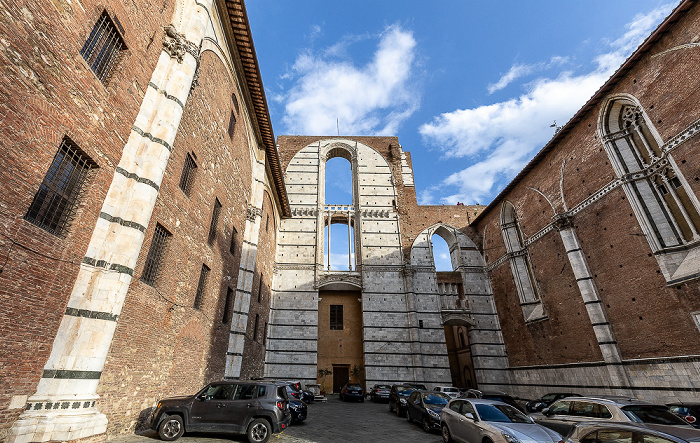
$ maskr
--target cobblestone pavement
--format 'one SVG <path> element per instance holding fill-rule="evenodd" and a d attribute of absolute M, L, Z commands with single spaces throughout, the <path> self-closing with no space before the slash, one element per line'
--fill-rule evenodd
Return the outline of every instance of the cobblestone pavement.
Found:
<path fill-rule="evenodd" d="M 390 412 L 386 403 L 374 403 L 368 400 L 363 403 L 342 402 L 334 394 L 325 402 L 314 402 L 308 405 L 308 417 L 305 422 L 293 425 L 281 433 L 271 435 L 270 443 L 329 443 L 346 442 L 387 443 L 391 442 L 438 443 L 442 441 L 439 432 L 425 433 L 417 423 L 408 424 L 406 419 Z M 193 443 L 247 442 L 246 436 L 232 436 L 221 434 L 185 434 L 177 443 Z M 107 443 L 153 443 L 160 442 L 156 432 L 149 431 L 138 435 L 134 434 L 110 438 Z"/>

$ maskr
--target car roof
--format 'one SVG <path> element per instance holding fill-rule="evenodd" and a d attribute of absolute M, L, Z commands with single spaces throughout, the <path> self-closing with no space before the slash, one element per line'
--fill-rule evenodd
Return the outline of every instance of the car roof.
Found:
<path fill-rule="evenodd" d="M 513 406 L 498 400 L 494 399 L 471 398 L 460 398 L 458 399 L 454 399 L 451 401 L 459 401 L 459 400 L 472 402 L 470 403 L 475 404 L 485 404 L 490 405 L 494 404 L 501 405 L 505 405 L 510 407 L 514 407 Z"/>
<path fill-rule="evenodd" d="M 612 396 L 602 395 L 600 396 L 593 396 L 571 397 L 577 401 L 597 401 L 609 404 L 614 404 L 619 406 L 636 405 L 655 405 L 652 403 L 634 398 L 621 396 Z M 562 399 L 561 401 L 567 399 Z"/>
<path fill-rule="evenodd" d="M 665 438 L 677 442 L 685 442 L 685 440 L 663 432 L 635 423 L 605 422 L 606 423 L 596 422 L 579 422 L 574 424 L 569 435 L 575 433 L 580 436 L 580 435 L 603 429 L 619 429 L 646 433 L 664 437 Z"/>

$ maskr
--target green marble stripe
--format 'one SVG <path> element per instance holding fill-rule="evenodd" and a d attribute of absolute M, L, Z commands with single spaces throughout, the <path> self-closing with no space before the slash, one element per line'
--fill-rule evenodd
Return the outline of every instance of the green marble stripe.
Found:
<path fill-rule="evenodd" d="M 65 370 L 44 370 L 43 373 L 42 378 L 61 379 L 99 379 L 101 375 L 101 371 L 87 371 Z"/>
<path fill-rule="evenodd" d="M 153 181 L 145 178 L 139 177 L 137 174 L 129 172 L 124 169 L 118 166 L 114 171 L 126 177 L 127 178 L 132 179 L 140 183 L 146 184 L 152 187 L 157 191 L 159 191 L 159 185 Z"/>
<path fill-rule="evenodd" d="M 109 222 L 119 224 L 123 226 L 131 228 L 136 229 L 143 233 L 146 231 L 146 227 L 138 223 L 131 221 L 125 220 L 119 217 L 115 217 L 108 214 L 102 211 L 99 216 L 99 217 L 108 221 Z"/>
<path fill-rule="evenodd" d="M 171 152 L 172 152 L 172 148 L 167 142 L 163 140 L 153 136 L 152 134 L 148 133 L 145 132 L 136 126 L 132 126 L 132 130 L 136 132 L 143 137 L 147 138 L 153 142 L 160 144 L 170 151 Z"/>
<path fill-rule="evenodd" d="M 85 310 L 86 309 L 78 309 L 67 306 L 65 314 L 71 316 L 89 318 L 104 320 L 109 321 L 117 321 L 119 315 L 114 314 L 105 312 Z"/>

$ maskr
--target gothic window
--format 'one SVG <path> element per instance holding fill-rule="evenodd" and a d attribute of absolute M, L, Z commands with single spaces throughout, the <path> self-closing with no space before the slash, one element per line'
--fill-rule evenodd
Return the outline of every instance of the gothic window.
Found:
<path fill-rule="evenodd" d="M 64 138 L 26 214 L 25 219 L 53 234 L 60 236 L 64 235 L 75 215 L 77 209 L 79 197 L 89 174 L 96 164 L 67 137 Z"/>
<path fill-rule="evenodd" d="M 80 52 L 81 56 L 83 57 L 99 80 L 105 85 L 108 81 L 121 55 L 127 48 L 119 31 L 123 31 L 119 22 L 116 18 L 112 19 L 105 10 L 101 15 Z"/>
<path fill-rule="evenodd" d="M 196 309 L 201 309 L 201 307 L 207 283 L 207 279 L 210 269 L 207 265 L 203 264 L 201 270 L 196 294 L 193 306 Z"/>
<path fill-rule="evenodd" d="M 445 271 L 449 272 L 453 271 L 449 247 L 447 243 L 438 233 L 432 235 L 431 240 L 431 250 L 435 267 L 437 272 Z"/>
<path fill-rule="evenodd" d="M 218 199 L 216 197 L 211 220 L 209 233 L 208 238 L 208 243 L 212 245 L 216 236 L 216 230 L 222 206 Z"/>
<path fill-rule="evenodd" d="M 162 263 L 165 250 L 172 235 L 164 228 L 159 224 L 157 224 L 154 233 L 149 250 L 141 277 L 141 280 L 148 285 L 155 286 L 160 273 Z"/>
<path fill-rule="evenodd" d="M 189 197 L 191 191 L 195 173 L 197 168 L 196 162 L 196 156 L 192 153 L 187 153 L 179 185 L 180 189 Z"/>
<path fill-rule="evenodd" d="M 639 104 L 632 97 L 624 96 L 609 101 L 605 106 L 601 122 L 602 137 L 607 153 L 618 177 L 623 179 L 623 188 L 651 248 L 654 252 L 667 281 L 675 282 L 688 278 L 700 271 L 696 253 L 688 251 L 700 245 L 700 204 L 675 162 L 670 152 L 666 151 L 656 130 Z"/>
<path fill-rule="evenodd" d="M 505 201 L 502 207 L 500 225 L 508 259 L 523 313 L 527 322 L 538 320 L 545 318 L 544 309 L 538 291 L 530 258 L 525 244 L 515 208 L 512 203 Z"/>

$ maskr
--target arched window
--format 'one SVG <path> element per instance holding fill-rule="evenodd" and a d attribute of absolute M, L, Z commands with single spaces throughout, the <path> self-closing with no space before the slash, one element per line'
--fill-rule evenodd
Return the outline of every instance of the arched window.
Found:
<path fill-rule="evenodd" d="M 664 149 L 663 144 L 655 128 L 638 102 L 631 96 L 623 96 L 609 100 L 605 106 L 602 115 L 600 130 L 607 154 L 618 177 L 623 179 L 623 187 L 632 207 L 667 280 L 675 282 L 698 273 L 697 255 L 688 252 L 688 247 L 700 245 L 700 204 L 669 152 Z"/>
<path fill-rule="evenodd" d="M 453 271 L 453 267 L 450 255 L 450 251 L 446 241 L 438 234 L 433 234 L 431 238 L 431 248 L 435 267 L 437 272 L 446 271 L 450 272 Z"/>
<path fill-rule="evenodd" d="M 352 171 L 350 162 L 346 159 L 342 157 L 335 157 L 330 159 L 326 162 L 325 171 L 325 203 L 331 205 L 353 205 L 353 200 Z"/>
<path fill-rule="evenodd" d="M 533 321 L 545 318 L 544 309 L 539 296 L 532 266 L 519 224 L 515 208 L 512 203 L 507 201 L 502 205 L 500 222 L 502 235 L 508 257 L 511 270 L 520 302 L 526 321 Z"/>

